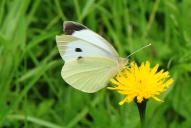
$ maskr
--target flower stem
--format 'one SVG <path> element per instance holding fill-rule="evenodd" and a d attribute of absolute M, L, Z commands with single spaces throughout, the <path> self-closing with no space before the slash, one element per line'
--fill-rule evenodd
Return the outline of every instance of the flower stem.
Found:
<path fill-rule="evenodd" d="M 145 124 L 145 118 L 146 106 L 147 100 L 144 100 L 144 101 L 140 103 L 136 102 L 139 112 L 141 124 L 141 128 L 145 128 L 146 127 Z"/>

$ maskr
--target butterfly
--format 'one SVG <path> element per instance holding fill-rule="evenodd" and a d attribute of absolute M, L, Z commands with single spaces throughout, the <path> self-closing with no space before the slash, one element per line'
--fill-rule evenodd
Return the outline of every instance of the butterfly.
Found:
<path fill-rule="evenodd" d="M 56 36 L 57 47 L 60 54 L 65 63 L 61 71 L 61 76 L 68 84 L 77 89 L 84 92 L 91 93 L 95 92 L 107 86 L 107 85 L 111 78 L 115 76 L 128 62 L 128 59 L 120 57 L 119 55 L 112 45 L 98 34 L 89 29 L 85 26 L 79 23 L 71 21 L 65 21 L 63 25 L 64 34 Z"/>

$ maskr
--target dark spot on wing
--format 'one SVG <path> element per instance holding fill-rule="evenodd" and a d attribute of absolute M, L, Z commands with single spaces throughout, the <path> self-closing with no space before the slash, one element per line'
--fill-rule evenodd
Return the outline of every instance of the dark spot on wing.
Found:
<path fill-rule="evenodd" d="M 79 60 L 83 58 L 82 56 L 78 56 L 77 60 Z"/>
<path fill-rule="evenodd" d="M 75 48 L 75 52 L 82 52 L 82 49 L 80 48 Z"/>
<path fill-rule="evenodd" d="M 75 31 L 79 31 L 84 29 L 88 29 L 86 27 L 80 24 L 73 22 L 65 22 L 64 25 L 64 34 L 68 35 L 72 35 Z"/>

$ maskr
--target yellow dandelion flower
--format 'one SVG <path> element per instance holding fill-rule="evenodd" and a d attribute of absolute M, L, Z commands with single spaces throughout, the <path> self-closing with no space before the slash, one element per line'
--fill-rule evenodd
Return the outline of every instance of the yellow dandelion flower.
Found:
<path fill-rule="evenodd" d="M 115 90 L 124 95 L 125 95 L 125 97 L 119 104 L 121 105 L 125 103 L 126 102 L 128 103 L 133 101 L 136 97 L 138 103 L 140 103 L 145 99 L 152 98 L 156 100 L 157 101 L 161 101 L 157 96 L 162 92 L 163 92 L 172 84 L 173 80 L 169 75 L 169 72 L 164 72 L 164 70 L 161 70 L 157 72 L 159 66 L 158 64 L 156 65 L 152 68 L 150 66 L 150 62 L 147 61 L 146 63 L 142 63 L 140 67 L 139 68 L 135 62 L 131 63 L 130 67 L 123 70 L 118 74 L 111 81 L 111 82 L 116 85 L 113 87 L 109 87 L 109 89 Z"/>

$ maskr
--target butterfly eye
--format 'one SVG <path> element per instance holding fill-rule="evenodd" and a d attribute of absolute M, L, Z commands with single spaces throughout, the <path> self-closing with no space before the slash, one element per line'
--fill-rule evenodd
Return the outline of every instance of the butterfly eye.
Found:
<path fill-rule="evenodd" d="M 82 52 L 82 49 L 80 48 L 75 48 L 75 52 Z"/>

